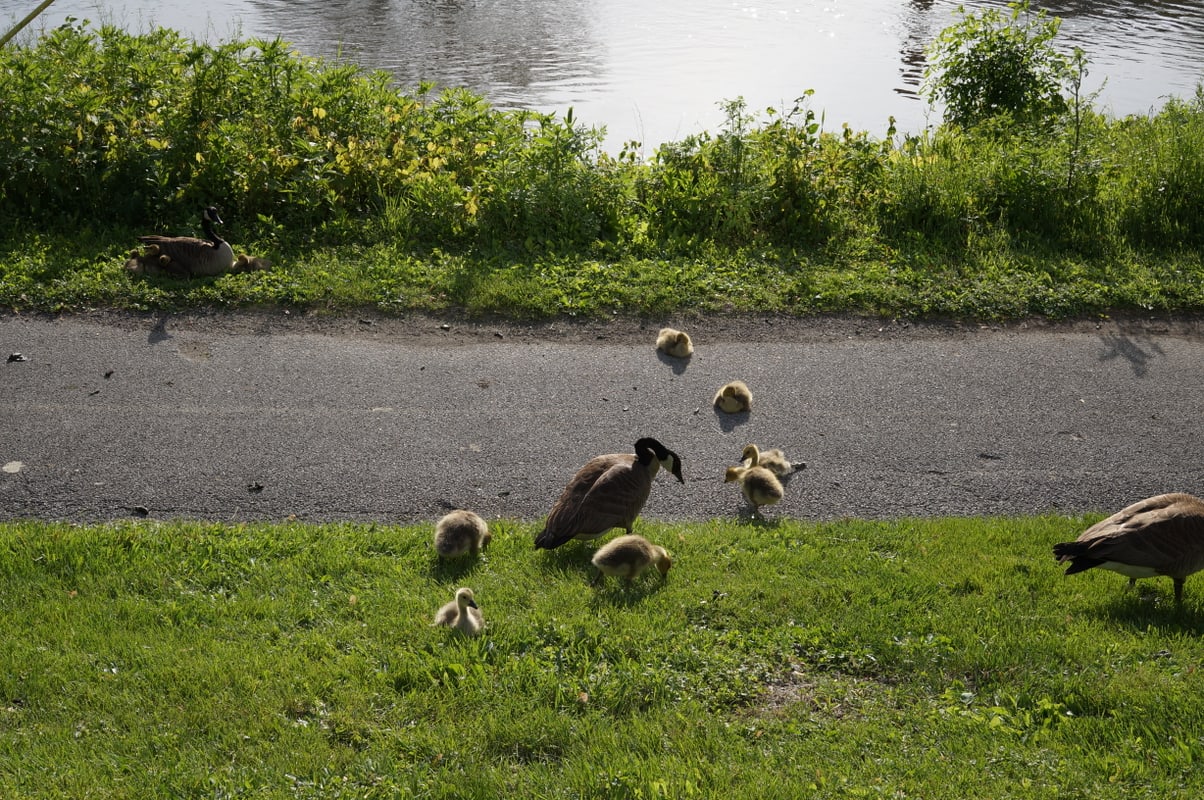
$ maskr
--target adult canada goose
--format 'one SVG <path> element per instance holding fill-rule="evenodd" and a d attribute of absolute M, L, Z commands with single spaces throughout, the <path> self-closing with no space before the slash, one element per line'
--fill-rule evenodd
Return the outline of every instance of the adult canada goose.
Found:
<path fill-rule="evenodd" d="M 782 449 L 777 448 L 766 450 L 761 450 L 754 444 L 749 444 L 744 449 L 741 455 L 743 466 L 761 466 L 772 472 L 780 478 L 787 477 L 797 471 L 806 468 L 805 462 L 790 462 Z"/>
<path fill-rule="evenodd" d="M 175 274 L 187 277 L 218 275 L 230 270 L 235 261 L 231 246 L 217 235 L 213 227 L 214 223 L 223 224 L 215 206 L 209 206 L 202 211 L 201 224 L 207 239 L 153 235 L 141 236 L 138 240 L 144 245 L 157 248 L 157 261 L 162 268 Z"/>
<path fill-rule="evenodd" d="M 672 357 L 681 358 L 688 358 L 693 354 L 694 350 L 692 342 L 688 334 L 682 331 L 667 327 L 660 329 L 657 340 L 657 349 Z"/>
<path fill-rule="evenodd" d="M 754 463 L 750 466 L 728 467 L 725 473 L 725 482 L 738 482 L 744 496 L 754 508 L 754 512 L 758 512 L 761 506 L 779 503 L 783 496 L 783 487 L 777 476 L 767 468 Z"/>
<path fill-rule="evenodd" d="M 1186 577 L 1204 568 L 1204 500 L 1185 493 L 1168 493 L 1139 501 L 1088 528 L 1073 542 L 1054 544 L 1053 551 L 1059 562 L 1071 562 L 1065 573 L 1069 575 L 1096 567 L 1101 567 L 1129 577 L 1131 586 L 1137 579 L 1163 575 L 1173 578 L 1175 602 L 1181 604 L 1183 588 Z"/>
<path fill-rule="evenodd" d="M 633 524 L 646 502 L 656 473 L 663 465 L 683 484 L 680 458 L 654 438 L 646 437 L 635 442 L 635 453 L 599 455 L 591 459 L 577 471 L 549 513 L 543 530 L 538 533 L 535 540 L 536 548 L 552 549 L 574 538 L 587 540 L 595 538 L 614 527 L 622 527 L 630 535 Z"/>
<path fill-rule="evenodd" d="M 713 403 L 715 407 L 726 413 L 737 413 L 751 411 L 752 399 L 752 394 L 747 385 L 741 381 L 732 381 L 721 388 L 715 396 Z"/>
<path fill-rule="evenodd" d="M 469 510 L 457 509 L 445 515 L 437 522 L 434 537 L 434 548 L 439 556 L 445 558 L 455 558 L 471 552 L 474 557 L 491 542 L 491 534 L 485 520 L 477 514 Z"/>
<path fill-rule="evenodd" d="M 433 625 L 451 627 L 468 636 L 476 636 L 480 634 L 484 626 L 483 617 L 475 601 L 473 591 L 469 588 L 465 587 L 457 589 L 454 600 L 447 603 L 440 608 L 436 614 Z"/>
<path fill-rule="evenodd" d="M 617 537 L 600 547 L 591 559 L 598 572 L 595 583 L 607 576 L 624 577 L 629 584 L 649 566 L 655 564 L 663 578 L 672 566 L 671 558 L 664 548 L 653 544 L 641 536 L 628 534 Z"/>

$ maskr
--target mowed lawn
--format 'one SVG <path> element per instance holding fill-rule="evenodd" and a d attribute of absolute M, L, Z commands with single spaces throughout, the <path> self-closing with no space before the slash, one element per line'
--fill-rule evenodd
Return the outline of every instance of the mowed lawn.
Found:
<path fill-rule="evenodd" d="M 1174 607 L 1169 578 L 1142 582 L 1133 591 L 1123 577 L 1098 570 L 1065 578 L 1049 547 L 1077 535 L 1094 518 L 953 519 L 815 523 L 771 518 L 767 523 L 727 520 L 691 525 L 641 519 L 636 530 L 671 550 L 676 564 L 663 582 L 654 570 L 630 587 L 612 581 L 591 589 L 590 544 L 534 551 L 535 522 L 493 521 L 494 542 L 480 559 L 440 564 L 430 547 L 433 526 L 249 525 L 140 521 L 91 526 L 28 522 L 0 525 L 0 796 L 7 798 L 657 797 L 1120 798 L 1202 797 L 1204 746 L 1204 579 L 1188 581 L 1184 608 Z M 472 586 L 487 623 L 485 636 L 471 640 L 429 622 L 458 586 Z"/>

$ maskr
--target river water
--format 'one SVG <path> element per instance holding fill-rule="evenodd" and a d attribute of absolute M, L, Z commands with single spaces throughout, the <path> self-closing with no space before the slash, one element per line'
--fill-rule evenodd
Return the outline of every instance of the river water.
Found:
<path fill-rule="evenodd" d="M 606 127 L 606 147 L 613 150 L 630 139 L 643 142 L 646 150 L 702 130 L 717 131 L 723 120 L 719 101 L 743 96 L 751 109 L 787 108 L 807 89 L 815 90 L 809 106 L 824 117 L 824 129 L 837 130 L 843 123 L 881 137 L 892 115 L 902 131 L 917 131 L 940 118 L 917 94 L 926 44 L 943 28 L 956 21 L 957 0 L 484 0 L 162 0 L 58 0 L 25 33 L 21 41 L 70 17 L 120 25 L 135 32 L 158 24 L 213 42 L 239 37 L 282 37 L 306 54 L 339 58 L 392 73 L 403 87 L 423 81 L 469 87 L 502 109 L 521 107 L 563 114 L 571 106 L 580 122 Z M 1082 47 L 1091 59 L 1085 89 L 1098 92 L 1095 105 L 1117 115 L 1150 112 L 1171 96 L 1191 97 L 1204 72 L 1204 1 L 1067 0 L 1033 5 L 1063 19 L 1059 48 Z M 0 0 L 0 25 L 5 31 L 37 5 L 37 0 Z M 1006 3 L 966 0 L 966 9 L 1006 8 Z"/>

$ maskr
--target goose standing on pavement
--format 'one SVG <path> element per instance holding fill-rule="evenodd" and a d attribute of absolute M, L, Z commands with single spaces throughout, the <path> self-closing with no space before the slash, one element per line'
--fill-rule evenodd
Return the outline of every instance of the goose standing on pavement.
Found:
<path fill-rule="evenodd" d="M 621 527 L 630 535 L 634 522 L 648 499 L 654 477 L 662 466 L 683 483 L 680 458 L 654 438 L 646 437 L 635 442 L 634 453 L 620 453 L 595 456 L 578 470 L 554 505 L 547 518 L 544 529 L 536 535 L 535 548 L 553 549 L 574 538 L 586 540 L 595 538 L 613 528 Z"/>
<path fill-rule="evenodd" d="M 1185 493 L 1168 493 L 1141 500 L 1086 529 L 1075 541 L 1055 544 L 1052 551 L 1059 562 L 1069 562 L 1066 576 L 1099 567 L 1127 576 L 1132 586 L 1138 578 L 1165 576 L 1172 577 L 1176 604 L 1181 602 L 1186 577 L 1204 568 L 1204 500 Z"/>

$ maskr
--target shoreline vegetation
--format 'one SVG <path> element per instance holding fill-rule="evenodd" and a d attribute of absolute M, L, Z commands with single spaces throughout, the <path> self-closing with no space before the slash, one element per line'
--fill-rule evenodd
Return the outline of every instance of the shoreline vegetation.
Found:
<path fill-rule="evenodd" d="M 1074 61 L 1057 62 L 1058 92 L 981 106 L 951 102 L 967 83 L 953 60 L 933 79 L 931 92 L 962 116 L 919 134 L 824 130 L 805 92 L 792 108 L 751 112 L 740 99 L 724 101 L 725 125 L 648 152 L 629 142 L 615 156 L 603 151 L 604 132 L 573 117 L 496 110 L 465 90 L 398 89 L 385 74 L 300 56 L 281 40 L 198 44 L 164 28 L 142 34 L 72 22 L 25 46 L 0 48 L 0 305 L 21 310 L 236 308 L 268 305 L 401 314 L 446 311 L 529 319 L 755 311 L 795 315 L 831 313 L 997 320 L 1097 316 L 1120 312 L 1196 312 L 1204 309 L 1204 88 L 1147 116 L 1110 119 L 1074 91 Z M 192 280 L 128 276 L 122 266 L 141 233 L 199 235 L 199 210 L 217 204 L 234 250 L 268 258 L 272 269 Z M 950 52 L 964 53 L 967 39 L 990 41 L 980 26 L 944 40 Z M 1018 47 L 1032 51 L 1049 43 L 1031 33 Z M 993 29 L 1024 29 L 1016 15 Z"/>

